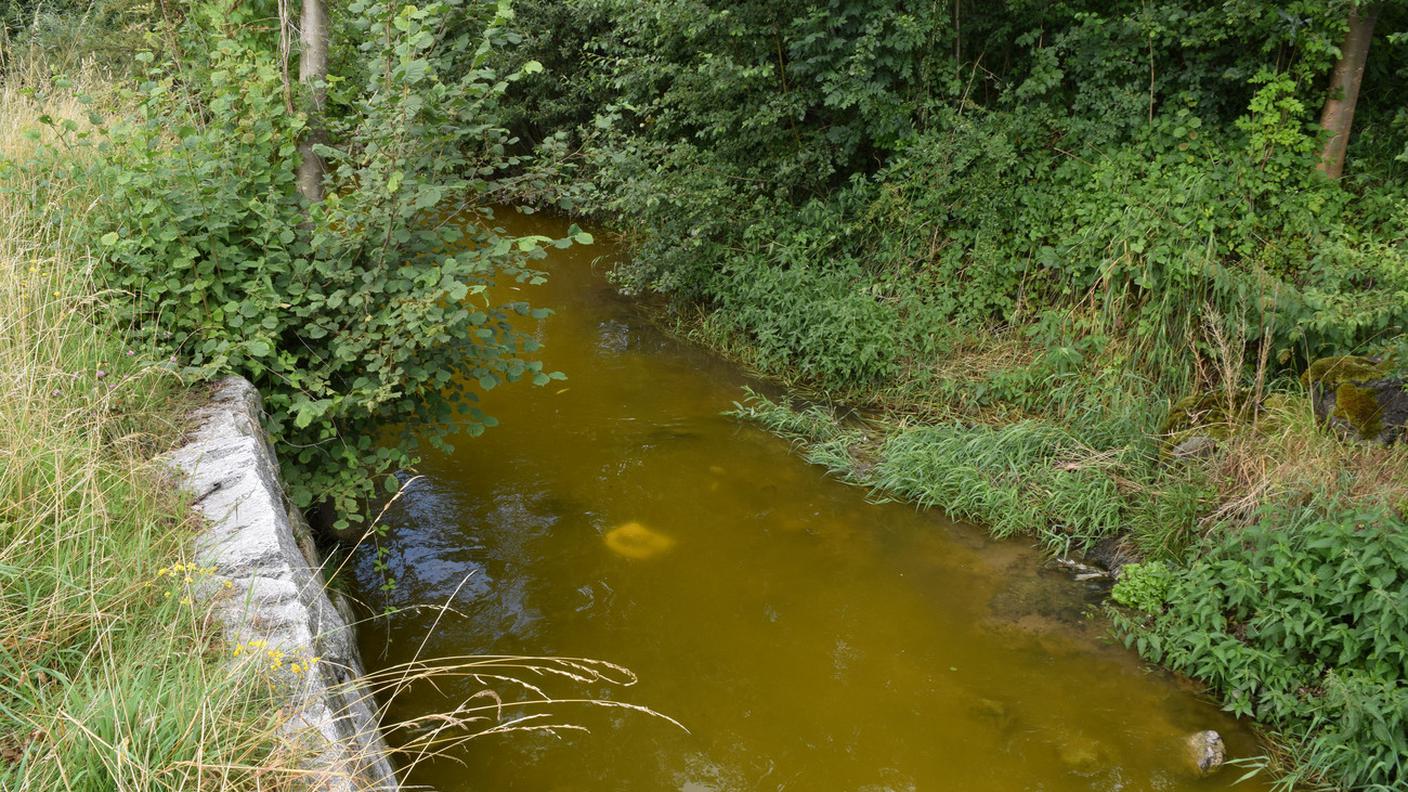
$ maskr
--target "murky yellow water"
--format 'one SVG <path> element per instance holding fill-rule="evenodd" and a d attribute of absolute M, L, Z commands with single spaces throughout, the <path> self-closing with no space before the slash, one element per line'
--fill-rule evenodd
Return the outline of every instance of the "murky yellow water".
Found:
<path fill-rule="evenodd" d="M 649 706 L 677 718 L 690 732 L 636 713 L 580 707 L 563 712 L 591 733 L 497 735 L 415 768 L 410 780 L 450 792 L 525 790 L 942 790 L 947 791 L 1198 790 L 1227 788 L 1238 771 L 1195 781 L 1184 755 L 1183 736 L 1206 727 L 1222 731 L 1234 756 L 1259 752 L 1246 731 L 1188 691 L 1102 640 L 1105 627 L 1081 615 L 1095 593 L 1042 566 L 1040 556 L 1022 544 L 989 542 L 980 530 L 900 505 L 870 505 L 863 491 L 832 481 L 794 456 L 784 441 L 721 415 L 749 380 L 733 366 L 657 332 L 591 270 L 600 245 L 555 254 L 548 285 L 527 290 L 533 302 L 558 312 L 537 325 L 549 366 L 567 372 L 570 380 L 543 388 L 509 385 L 490 394 L 485 406 L 503 423 L 479 439 L 458 441 L 455 455 L 429 457 L 401 503 L 389 511 L 389 565 L 399 585 L 385 594 L 367 552 L 356 563 L 358 595 L 375 608 L 442 604 L 459 588 L 450 612 L 414 608 L 363 629 L 363 653 L 372 668 L 413 658 L 481 653 L 598 657 L 625 664 L 641 677 L 634 688 L 585 691 Z M 390 714 L 401 719 L 452 708 L 481 688 L 470 679 L 415 689 L 395 702 Z M 556 219 L 506 218 L 519 232 L 562 233 Z"/>

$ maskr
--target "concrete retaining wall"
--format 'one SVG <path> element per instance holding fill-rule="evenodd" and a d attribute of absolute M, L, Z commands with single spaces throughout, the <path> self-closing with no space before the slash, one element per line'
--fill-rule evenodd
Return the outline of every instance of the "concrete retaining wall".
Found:
<path fill-rule="evenodd" d="M 261 426 L 261 398 L 250 382 L 236 376 L 217 383 L 209 402 L 194 413 L 196 428 L 188 442 L 169 456 L 185 487 L 194 494 L 194 508 L 208 520 L 196 543 L 196 564 L 215 567 L 214 583 L 204 589 L 213 611 L 246 662 L 263 663 L 287 691 L 286 721 L 282 733 L 305 758 L 313 788 L 341 792 L 397 789 L 397 784 L 378 725 L 375 702 L 353 681 L 364 672 L 349 619 L 328 594 L 306 523 L 299 512 L 286 505 L 274 453 Z"/>

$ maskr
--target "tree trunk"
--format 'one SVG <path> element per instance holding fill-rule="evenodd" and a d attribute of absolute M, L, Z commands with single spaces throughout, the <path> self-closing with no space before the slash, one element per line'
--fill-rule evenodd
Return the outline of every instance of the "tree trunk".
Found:
<path fill-rule="evenodd" d="M 326 99 L 325 81 L 327 76 L 329 40 L 328 22 L 324 0 L 302 0 L 300 26 L 299 81 L 306 91 L 308 127 L 299 143 L 300 162 L 297 175 L 298 190 L 310 204 L 322 201 L 325 166 L 321 158 L 314 151 L 314 146 L 322 141 L 322 116 Z"/>
<path fill-rule="evenodd" d="M 1317 168 L 1332 179 L 1339 179 L 1343 172 L 1345 154 L 1372 36 L 1379 11 L 1377 4 L 1363 7 L 1352 6 L 1349 15 L 1349 29 L 1341 49 L 1341 56 L 1333 71 L 1329 93 L 1322 112 L 1320 124 L 1330 135 L 1325 142 Z"/>

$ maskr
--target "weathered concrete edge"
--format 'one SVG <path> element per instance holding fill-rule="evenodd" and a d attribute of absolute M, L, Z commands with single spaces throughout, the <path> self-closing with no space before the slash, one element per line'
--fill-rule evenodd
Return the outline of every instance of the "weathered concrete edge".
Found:
<path fill-rule="evenodd" d="M 207 520 L 196 540 L 195 563 L 215 570 L 201 590 L 232 643 L 253 648 L 241 654 L 260 656 L 252 661 L 275 665 L 268 652 L 282 652 L 283 668 L 271 671 L 284 685 L 288 718 L 281 730 L 291 749 L 303 760 L 312 788 L 334 792 L 392 791 L 399 788 L 378 723 L 375 700 L 357 681 L 364 672 L 350 620 L 327 589 L 306 523 L 297 509 L 287 507 L 275 455 L 261 426 L 262 402 L 258 391 L 244 378 L 230 377 L 215 384 L 210 401 L 193 412 L 195 430 L 185 443 L 167 457 L 193 498 L 193 508 Z M 307 671 L 302 670 L 313 657 L 320 658 Z M 289 669 L 294 662 L 301 665 L 297 673 Z"/>

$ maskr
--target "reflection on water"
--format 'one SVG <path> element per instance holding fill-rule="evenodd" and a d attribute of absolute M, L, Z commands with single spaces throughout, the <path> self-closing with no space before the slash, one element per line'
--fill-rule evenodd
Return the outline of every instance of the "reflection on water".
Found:
<path fill-rule="evenodd" d="M 1098 594 L 1041 567 L 1039 556 L 1018 543 L 991 543 L 980 531 L 896 504 L 876 505 L 796 458 L 783 441 L 721 416 L 747 380 L 731 366 L 658 333 L 590 271 L 600 246 L 554 254 L 551 282 L 529 296 L 558 312 L 539 326 L 549 367 L 567 371 L 569 381 L 535 389 L 525 384 L 497 389 L 484 402 L 501 426 L 425 462 L 419 478 L 388 514 L 392 592 L 381 592 L 370 551 L 356 563 L 358 595 L 374 607 L 408 608 L 364 630 L 363 647 L 369 667 L 408 660 L 424 640 L 426 657 L 475 653 L 588 656 L 620 662 L 641 675 L 635 688 L 585 691 L 649 705 L 682 721 L 690 731 L 628 711 L 584 708 L 569 715 L 591 733 L 498 735 L 416 768 L 412 781 L 450 792 L 466 790 L 977 790 L 1185 790 L 1226 788 L 1237 773 L 1195 781 L 1182 754 L 1183 735 L 1206 728 L 1222 730 L 1233 756 L 1258 752 L 1244 730 L 1190 693 L 1101 639 L 1105 628 L 1083 615 Z M 478 691 L 470 679 L 412 691 L 392 707 L 398 719 L 448 709 Z M 511 218 L 520 232 L 558 233 L 553 220 Z"/>

